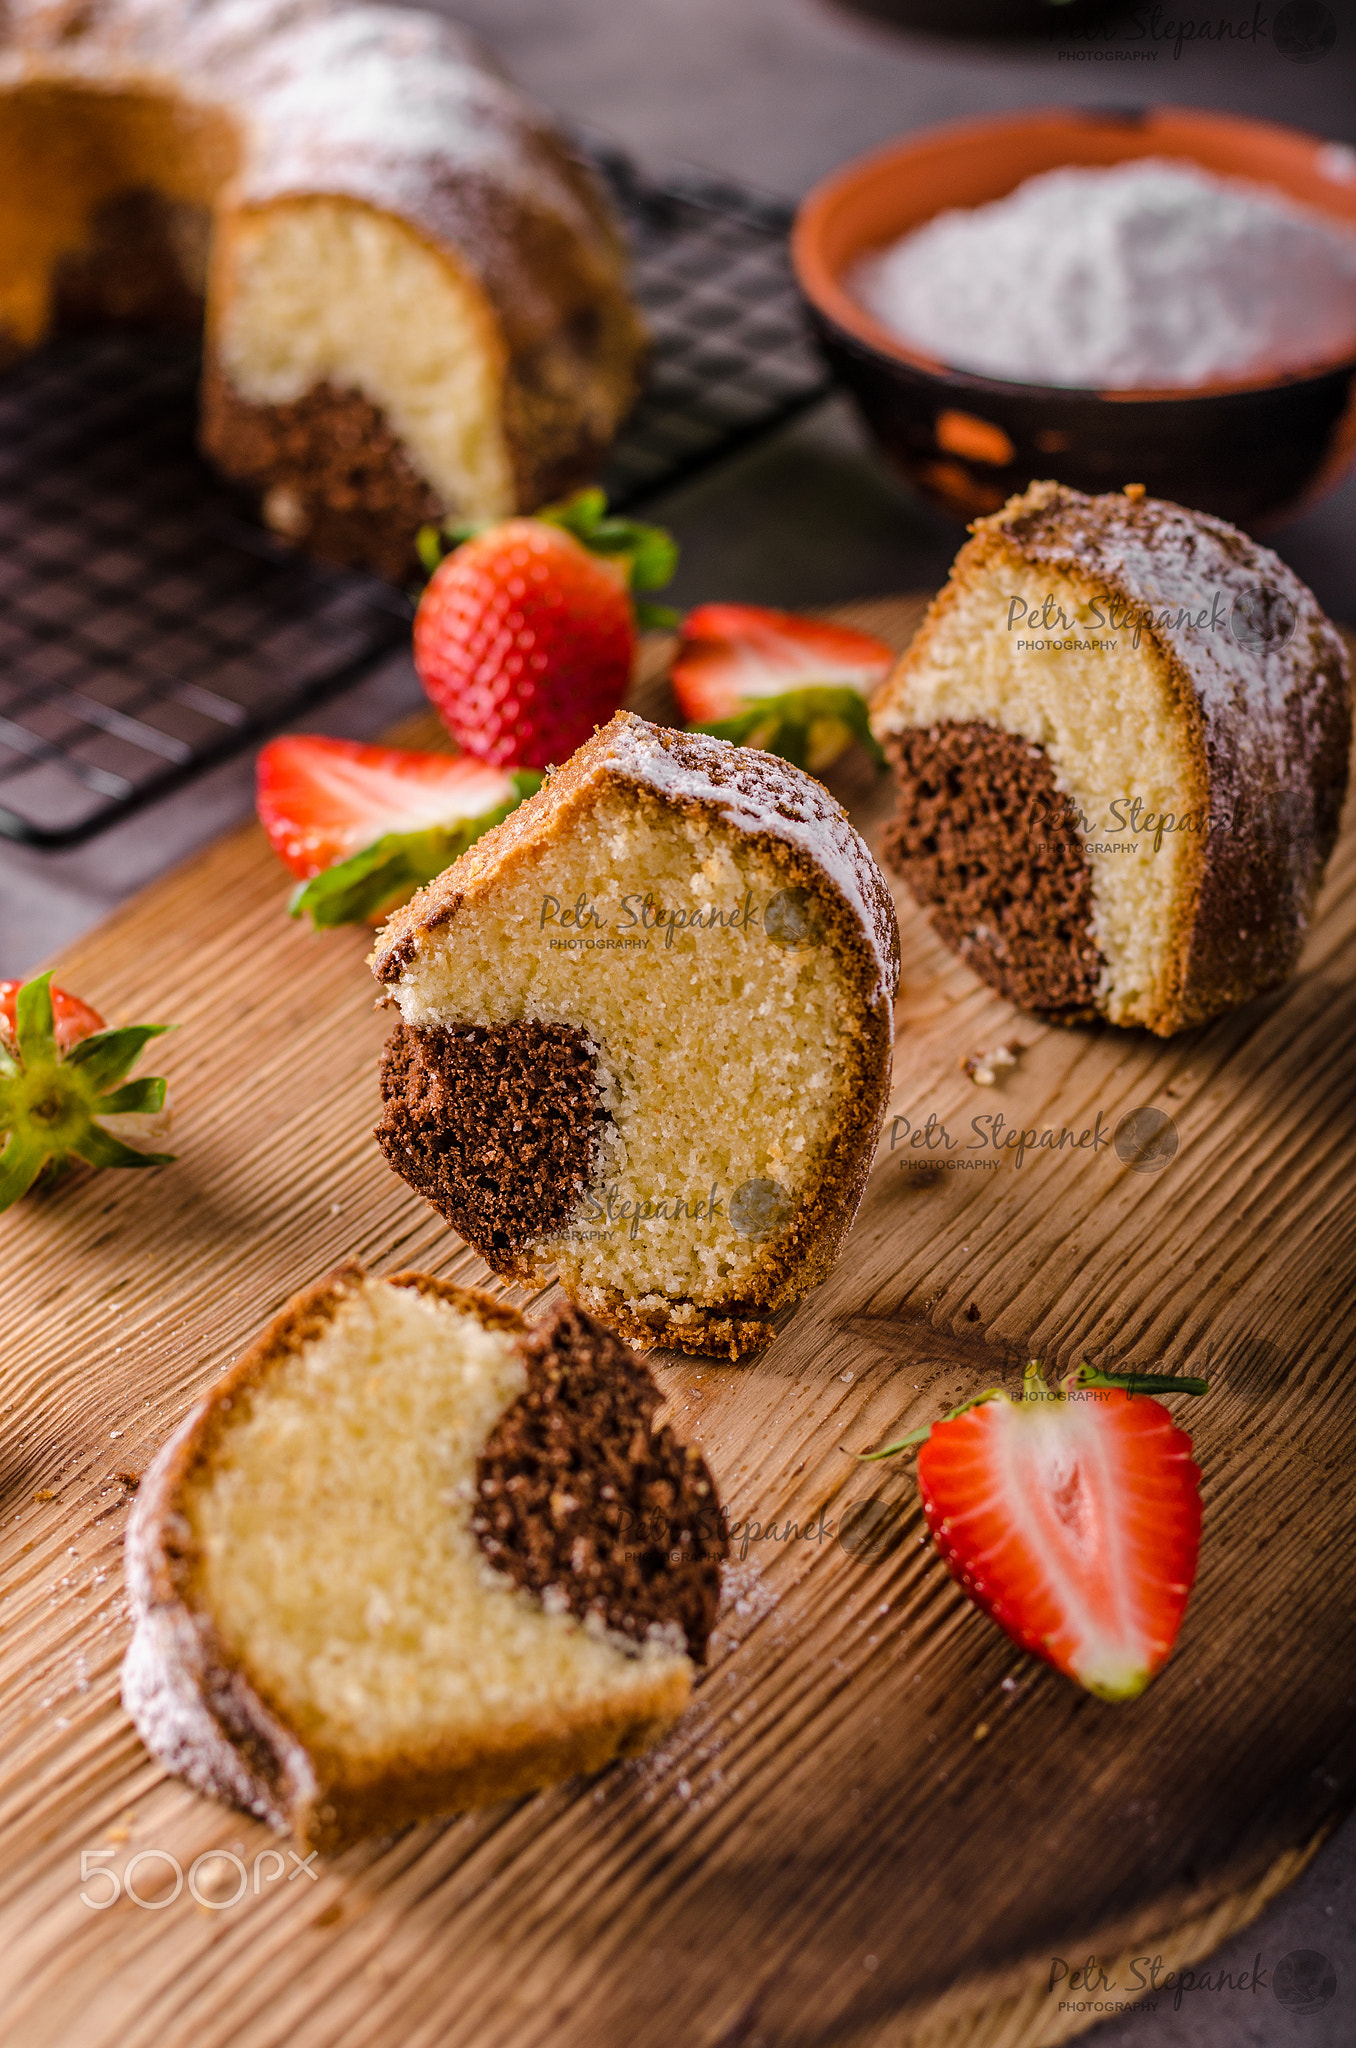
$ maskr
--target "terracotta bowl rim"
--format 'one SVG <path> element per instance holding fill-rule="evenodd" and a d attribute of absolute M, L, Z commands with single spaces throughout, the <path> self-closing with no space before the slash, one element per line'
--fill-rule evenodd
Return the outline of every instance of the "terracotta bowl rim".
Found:
<path fill-rule="evenodd" d="M 882 324 L 853 297 L 822 253 L 825 224 L 844 193 L 876 179 L 936 143 L 985 134 L 998 137 L 1055 123 L 1106 129 L 1120 121 L 1141 130 L 1162 115 L 1187 128 L 1276 137 L 1320 150 L 1345 146 L 1287 125 L 1161 101 L 1134 110 L 1056 104 L 940 123 L 903 135 L 843 163 L 812 187 L 799 204 L 791 236 L 792 262 L 799 288 L 814 312 L 840 335 L 886 363 L 920 371 L 952 392 L 968 389 L 997 401 L 1004 395 L 1053 403 L 1062 398 L 1127 406 L 1187 402 L 1263 392 L 1278 392 L 1356 369 L 1356 348 L 1280 374 L 1181 386 L 1109 388 L 1024 382 L 950 365 L 911 346 Z"/>

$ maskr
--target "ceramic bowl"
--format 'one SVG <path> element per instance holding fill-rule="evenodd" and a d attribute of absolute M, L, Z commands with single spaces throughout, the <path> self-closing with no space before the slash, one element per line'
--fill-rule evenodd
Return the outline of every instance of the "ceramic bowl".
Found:
<path fill-rule="evenodd" d="M 1056 109 L 955 124 L 917 134 L 844 166 L 810 192 L 799 210 L 792 243 L 797 277 L 821 344 L 886 455 L 931 501 L 966 519 L 995 509 L 1035 478 L 1053 478 L 1092 493 L 1141 482 L 1151 495 L 1209 511 L 1250 529 L 1274 523 L 1334 481 L 1356 451 L 1356 352 L 1282 377 L 1163 390 L 1110 391 L 1010 382 L 951 368 L 896 338 L 855 300 L 845 281 L 856 261 L 949 207 L 973 207 L 1003 197 L 1035 174 L 1065 165 L 1107 165 L 1146 155 L 1186 159 L 1210 171 L 1267 185 L 1348 226 L 1356 226 L 1356 152 L 1286 128 L 1183 107 L 1116 111 Z"/>

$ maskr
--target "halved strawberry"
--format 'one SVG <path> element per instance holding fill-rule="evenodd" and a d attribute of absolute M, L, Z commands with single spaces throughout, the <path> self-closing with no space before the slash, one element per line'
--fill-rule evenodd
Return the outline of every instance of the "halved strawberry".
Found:
<path fill-rule="evenodd" d="M 173 1156 L 147 1149 L 168 1134 L 167 1083 L 160 1077 L 125 1079 L 147 1041 L 171 1027 L 155 1025 L 106 1029 L 95 1010 L 51 984 L 50 971 L 23 984 L 0 981 L 0 1212 L 19 1200 L 43 1173 L 56 1173 L 73 1157 L 96 1167 L 144 1167 L 167 1162 Z"/>
<path fill-rule="evenodd" d="M 768 750 L 816 772 L 830 765 L 856 738 L 883 765 L 883 754 L 869 726 L 866 699 L 895 664 L 896 652 L 885 642 L 850 628 L 758 606 L 711 602 L 689 613 L 672 673 L 673 690 L 688 726 L 731 741 Z"/>
<path fill-rule="evenodd" d="M 291 915 L 309 914 L 317 928 L 376 918 L 407 899 L 541 784 L 540 774 L 504 772 L 467 757 L 412 751 L 319 736 L 289 736 L 271 742 L 260 751 L 257 767 L 257 813 L 275 851 L 302 884 L 289 901 Z"/>
<path fill-rule="evenodd" d="M 1151 1392 L 1206 1392 L 1206 1381 L 1146 1375 L 1109 1375 L 1083 1365 L 1051 1393 L 1035 1360 L 1027 1369 L 1022 1397 L 1015 1402 L 999 1389 L 987 1390 L 943 1420 L 869 1456 L 885 1457 L 918 1444 L 918 1482 L 926 1520 L 946 1564 L 972 1600 L 1016 1642 L 1104 1700 L 1119 1701 L 1135 1697 L 1164 1664 L 1177 1637 L 1195 1576 L 1201 1523 L 1200 1478 L 1188 1436 Z"/>

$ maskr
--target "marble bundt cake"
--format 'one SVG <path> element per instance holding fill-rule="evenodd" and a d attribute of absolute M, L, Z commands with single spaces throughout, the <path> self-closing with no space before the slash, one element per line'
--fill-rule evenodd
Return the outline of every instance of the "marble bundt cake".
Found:
<path fill-rule="evenodd" d="M 1068 1023 L 1100 1017 L 1167 1036 L 1211 1019 L 1284 980 L 1293 969 L 1334 839 L 1347 781 L 1350 718 L 1345 649 L 1311 594 L 1275 555 L 1218 519 L 1148 498 L 1136 487 L 1099 498 L 1042 482 L 977 524 L 915 640 L 875 700 L 871 722 L 895 768 L 900 799 L 885 849 L 942 936 L 985 979 L 1016 1005 Z"/>
<path fill-rule="evenodd" d="M 727 1538 L 715 1491 L 699 1454 L 652 1421 L 662 1397 L 643 1361 L 568 1306 L 534 1328 L 491 1297 L 412 1273 L 372 1280 L 352 1264 L 296 1299 L 187 1418 L 142 1479 L 125 1545 L 135 1632 L 123 1668 L 123 1699 L 149 1749 L 192 1783 L 329 1852 L 420 1818 L 513 1796 L 644 1748 L 683 1712 L 714 1617 Z"/>
<path fill-rule="evenodd" d="M 60 328 L 110 320 L 172 326 L 206 319 L 202 441 L 219 469 L 260 495 L 265 520 L 291 542 L 399 578 L 412 565 L 416 529 L 438 512 L 481 521 L 536 507 L 588 477 L 635 395 L 643 337 L 624 290 L 620 239 L 597 183 L 463 32 L 433 14 L 347 0 L 12 0 L 0 13 L 0 354 L 29 349 Z"/>
<path fill-rule="evenodd" d="M 372 963 L 400 1017 L 383 1059 L 380 1143 L 391 1165 L 434 1204 L 500 1274 L 531 1284 L 556 1269 L 568 1297 L 627 1337 L 739 1358 L 771 1341 L 774 1315 L 826 1276 L 853 1219 L 869 1170 L 889 1085 L 899 935 L 886 882 L 840 808 L 816 780 L 770 754 L 656 727 L 623 711 L 382 930 Z"/>

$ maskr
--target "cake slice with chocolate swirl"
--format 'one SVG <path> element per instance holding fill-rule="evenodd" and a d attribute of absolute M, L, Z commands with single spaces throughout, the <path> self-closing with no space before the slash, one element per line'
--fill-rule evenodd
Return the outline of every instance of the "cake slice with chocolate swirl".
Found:
<path fill-rule="evenodd" d="M 714 1620 L 727 1537 L 715 1488 L 700 1454 L 653 1420 L 663 1397 L 642 1359 L 568 1305 L 534 1326 L 491 1296 L 410 1272 L 378 1280 L 349 1264 L 294 1300 L 166 1443 L 141 1484 L 125 1543 L 135 1631 L 123 1668 L 123 1700 L 148 1748 L 175 1773 L 328 1853 L 421 1819 L 515 1796 L 646 1748 L 683 1713 Z"/>
<path fill-rule="evenodd" d="M 890 1081 L 899 934 L 887 882 L 841 808 L 818 780 L 774 755 L 698 733 L 682 734 L 620 711 L 501 825 L 490 831 L 384 926 L 371 962 L 399 1018 L 383 1059 L 379 1142 L 389 1162 L 506 1278 L 533 1285 L 556 1272 L 568 1297 L 628 1339 L 739 1359 L 771 1343 L 775 1317 L 828 1275 L 854 1218 L 874 1155 Z"/>
<path fill-rule="evenodd" d="M 1140 487 L 1098 497 L 1040 482 L 976 525 L 920 631 L 873 704 L 872 725 L 896 772 L 899 808 L 886 840 L 886 860 L 903 875 L 940 934 L 986 981 L 1019 1006 L 1068 1023 L 1101 1018 L 1168 1036 L 1223 1014 L 1292 973 L 1334 840 L 1346 786 L 1351 726 L 1345 648 L 1310 592 L 1275 555 L 1219 519 L 1146 497 Z"/>

